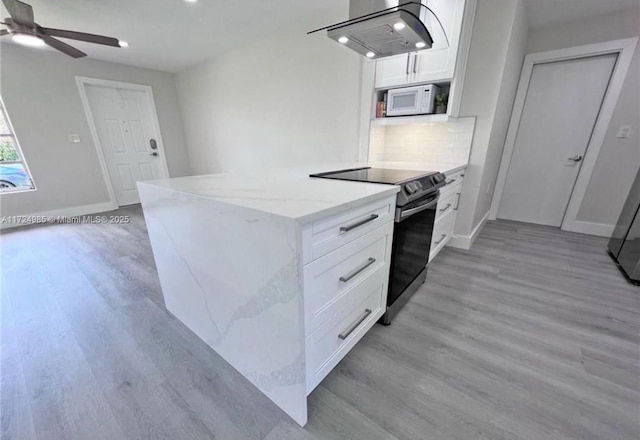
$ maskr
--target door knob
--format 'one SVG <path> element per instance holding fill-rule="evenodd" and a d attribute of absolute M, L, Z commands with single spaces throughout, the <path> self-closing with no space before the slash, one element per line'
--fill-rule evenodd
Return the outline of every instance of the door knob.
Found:
<path fill-rule="evenodd" d="M 575 156 L 568 159 L 575 162 L 580 162 L 583 158 L 584 157 L 580 155 L 577 155 Z"/>
<path fill-rule="evenodd" d="M 150 155 L 153 156 L 157 156 L 159 155 L 158 152 L 151 152 Z"/>

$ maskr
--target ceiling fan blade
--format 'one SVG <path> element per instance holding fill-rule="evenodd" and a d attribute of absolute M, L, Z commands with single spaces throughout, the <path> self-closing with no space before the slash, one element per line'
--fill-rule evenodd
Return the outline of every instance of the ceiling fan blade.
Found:
<path fill-rule="evenodd" d="M 39 28 L 40 32 L 48 36 L 72 39 L 82 41 L 98 44 L 116 47 L 120 47 L 118 39 L 110 37 L 80 32 L 49 28 L 43 28 Z"/>
<path fill-rule="evenodd" d="M 31 27 L 35 25 L 34 21 L 34 17 L 33 8 L 29 5 L 25 3 L 18 0 L 2 0 L 13 21 L 19 24 Z"/>
<path fill-rule="evenodd" d="M 47 35 L 42 35 L 41 37 L 47 45 L 74 58 L 80 58 L 86 56 L 86 53 L 83 52 L 65 43 L 58 40 Z"/>

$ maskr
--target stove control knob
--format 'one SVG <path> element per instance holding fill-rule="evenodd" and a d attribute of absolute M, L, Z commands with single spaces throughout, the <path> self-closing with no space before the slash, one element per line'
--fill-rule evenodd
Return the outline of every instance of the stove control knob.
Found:
<path fill-rule="evenodd" d="M 415 183 L 413 182 L 406 184 L 406 190 L 409 195 L 414 194 L 418 189 Z"/>
<path fill-rule="evenodd" d="M 416 181 L 413 183 L 415 183 L 417 190 L 422 190 L 423 188 L 422 183 L 420 181 Z"/>

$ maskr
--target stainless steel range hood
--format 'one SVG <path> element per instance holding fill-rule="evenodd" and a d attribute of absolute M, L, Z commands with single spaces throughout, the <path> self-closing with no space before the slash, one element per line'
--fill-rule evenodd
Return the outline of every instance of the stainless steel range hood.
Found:
<path fill-rule="evenodd" d="M 433 41 L 431 36 L 424 23 L 424 17 L 430 10 L 420 1 L 386 0 L 350 0 L 350 19 L 344 22 L 322 28 L 308 33 L 326 30 L 329 37 L 343 45 L 369 58 L 379 58 L 406 53 L 417 50 L 431 48 Z"/>

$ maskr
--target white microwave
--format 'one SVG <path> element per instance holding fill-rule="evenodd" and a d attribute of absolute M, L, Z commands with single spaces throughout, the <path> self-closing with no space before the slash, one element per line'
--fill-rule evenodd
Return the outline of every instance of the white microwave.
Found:
<path fill-rule="evenodd" d="M 426 114 L 434 113 L 435 109 L 435 99 L 437 94 L 440 93 L 440 88 L 435 85 L 424 85 L 418 86 L 392 89 L 387 92 L 387 103 L 386 116 L 400 116 Z"/>

